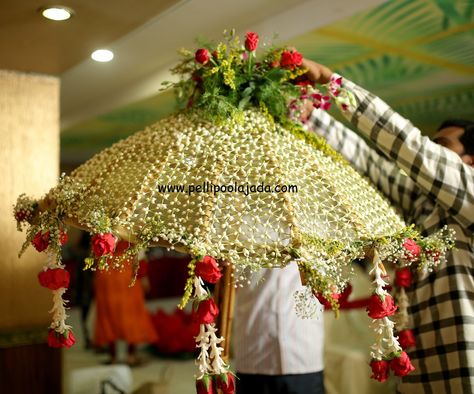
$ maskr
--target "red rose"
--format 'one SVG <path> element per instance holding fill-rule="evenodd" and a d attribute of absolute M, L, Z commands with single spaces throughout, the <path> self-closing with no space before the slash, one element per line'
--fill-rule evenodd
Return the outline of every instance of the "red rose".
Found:
<path fill-rule="evenodd" d="M 407 329 L 405 330 L 401 330 L 398 334 L 398 340 L 402 348 L 405 349 L 416 346 L 416 341 L 413 333 L 412 330 Z"/>
<path fill-rule="evenodd" d="M 296 51 L 294 51 L 293 54 L 293 64 L 296 66 L 301 66 L 302 64 L 303 58 L 302 54 Z"/>
<path fill-rule="evenodd" d="M 209 62 L 210 58 L 210 55 L 208 50 L 203 48 L 199 49 L 195 52 L 195 60 L 196 62 L 204 65 Z"/>
<path fill-rule="evenodd" d="M 433 258 L 431 259 L 435 262 L 438 262 L 440 258 L 441 254 L 441 252 L 437 250 L 426 250 L 426 252 L 425 253 L 427 258 Z"/>
<path fill-rule="evenodd" d="M 113 234 L 109 233 L 104 234 L 97 234 L 93 236 L 91 241 L 92 243 L 92 248 L 94 253 L 96 257 L 100 257 L 112 253 L 114 250 L 116 239 Z"/>
<path fill-rule="evenodd" d="M 67 243 L 68 239 L 68 235 L 66 231 L 62 230 L 60 231 L 59 240 L 61 245 L 65 245 Z"/>
<path fill-rule="evenodd" d="M 414 261 L 418 259 L 420 255 L 421 251 L 421 247 L 413 240 L 409 238 L 407 238 L 402 245 L 406 252 L 404 255 L 404 258 L 410 261 Z"/>
<path fill-rule="evenodd" d="M 69 330 L 64 333 L 60 333 L 54 330 L 55 329 L 51 329 L 49 330 L 48 339 L 48 344 L 50 347 L 57 348 L 67 347 L 68 348 L 72 347 L 75 344 L 76 340 L 72 332 L 72 331 Z"/>
<path fill-rule="evenodd" d="M 40 252 L 46 250 L 49 245 L 50 241 L 50 232 L 48 231 L 44 233 L 43 234 L 40 230 L 35 236 L 32 241 L 32 243 L 37 251 Z"/>
<path fill-rule="evenodd" d="M 196 390 L 197 394 L 213 394 L 216 392 L 214 387 L 212 378 L 208 375 L 204 375 L 202 379 L 196 380 Z"/>
<path fill-rule="evenodd" d="M 303 58 L 301 54 L 299 52 L 295 51 L 284 51 L 281 56 L 280 63 L 280 65 L 284 68 L 293 69 L 297 66 L 301 66 Z"/>
<path fill-rule="evenodd" d="M 389 294 L 385 295 L 384 300 L 377 294 L 373 294 L 370 298 L 368 302 L 367 311 L 370 318 L 377 319 L 393 315 L 397 309 L 397 307 L 394 303 L 393 299 Z"/>
<path fill-rule="evenodd" d="M 195 322 L 201 324 L 210 324 L 214 322 L 216 317 L 219 313 L 219 309 L 212 298 L 210 298 L 200 302 L 196 311 L 193 311 L 193 317 Z"/>
<path fill-rule="evenodd" d="M 210 256 L 205 256 L 202 261 L 199 261 L 196 265 L 195 270 L 195 274 L 200 277 L 205 281 L 209 283 L 217 283 L 220 279 L 222 277 L 222 273 L 220 271 L 215 259 Z"/>
<path fill-rule="evenodd" d="M 408 267 L 404 267 L 402 268 L 397 270 L 396 272 L 395 281 L 395 285 L 399 287 L 409 287 L 411 284 L 412 280 L 412 276 L 411 269 Z"/>
<path fill-rule="evenodd" d="M 245 48 L 250 52 L 252 52 L 256 50 L 258 45 L 259 39 L 259 35 L 253 32 L 247 32 L 246 37 L 245 44 Z"/>
<path fill-rule="evenodd" d="M 14 216 L 17 222 L 21 222 L 25 220 L 27 216 L 27 214 L 24 210 L 20 210 L 15 212 Z"/>
<path fill-rule="evenodd" d="M 228 372 L 228 373 L 218 375 L 217 380 L 217 386 L 222 392 L 222 394 L 234 394 L 235 392 L 235 379 L 232 373 Z"/>
<path fill-rule="evenodd" d="M 402 377 L 406 375 L 415 370 L 414 366 L 412 365 L 409 357 L 406 352 L 402 351 L 402 352 L 399 357 L 394 358 L 390 362 L 390 366 L 396 376 L 398 376 Z"/>
<path fill-rule="evenodd" d="M 383 382 L 387 380 L 389 376 L 389 364 L 387 361 L 383 360 L 372 360 L 370 364 L 370 365 L 372 369 L 372 373 L 371 378 L 376 380 L 380 382 Z"/>
<path fill-rule="evenodd" d="M 70 280 L 70 275 L 68 271 L 64 269 L 60 268 L 56 268 L 54 269 L 47 269 L 46 271 L 42 271 L 38 274 L 38 278 L 40 285 L 51 290 L 56 290 L 60 288 L 68 288 Z"/>

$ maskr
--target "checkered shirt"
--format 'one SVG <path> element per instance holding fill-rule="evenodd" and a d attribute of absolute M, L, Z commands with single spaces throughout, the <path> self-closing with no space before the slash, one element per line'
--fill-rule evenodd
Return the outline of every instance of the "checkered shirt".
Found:
<path fill-rule="evenodd" d="M 365 140 L 323 111 L 315 109 L 310 118 L 310 126 L 349 161 L 361 173 L 369 177 L 372 181 L 400 211 L 408 223 L 415 223 L 424 235 L 430 235 L 446 225 L 456 232 L 456 249 L 448 254 L 447 262 L 442 264 L 432 273 L 419 273 L 407 292 L 410 299 L 410 312 L 417 343 L 416 348 L 408 353 L 416 370 L 404 378 L 398 386 L 399 393 L 474 393 L 474 169 L 463 162 L 457 154 L 433 142 L 408 121 L 394 111 L 379 98 L 348 80 L 344 80 L 343 87 L 354 94 L 357 103 L 342 113 L 375 148 L 370 147 Z"/>

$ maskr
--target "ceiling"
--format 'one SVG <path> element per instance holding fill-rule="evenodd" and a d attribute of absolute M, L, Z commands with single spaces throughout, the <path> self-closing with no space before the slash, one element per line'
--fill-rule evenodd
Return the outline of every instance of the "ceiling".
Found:
<path fill-rule="evenodd" d="M 7 54 L 0 58 L 0 69 L 5 69 L 59 75 L 87 58 L 94 50 L 108 45 L 143 24 L 154 16 L 164 11 L 179 1 L 177 0 L 140 0 L 138 8 L 136 0 L 67 0 L 61 1 L 2 0 L 0 10 L 0 53 Z M 43 6 L 59 4 L 73 9 L 76 13 L 68 22 L 51 21 L 42 17 L 39 11 Z"/>
<path fill-rule="evenodd" d="M 10 55 L 0 58 L 0 67 L 59 74 L 62 84 L 61 119 L 63 131 L 61 141 L 63 163 L 75 166 L 99 150 L 174 111 L 173 93 L 159 93 L 161 82 L 172 78 L 168 71 L 177 61 L 176 50 L 182 47 L 196 48 L 195 37 L 219 38 L 225 28 L 235 27 L 242 36 L 247 30 L 257 31 L 263 38 L 279 34 L 277 42 L 294 46 L 308 57 L 320 61 L 377 94 L 428 134 L 446 117 L 474 118 L 474 0 L 360 0 L 356 2 L 311 0 L 211 0 L 143 1 L 114 1 L 67 1 L 62 3 L 77 10 L 69 26 L 42 20 L 36 12 L 42 2 L 3 0 L 0 12 L 0 50 Z M 100 64 L 89 59 L 90 52 L 98 46 L 105 46 L 114 50 L 116 57 L 112 63 Z"/>

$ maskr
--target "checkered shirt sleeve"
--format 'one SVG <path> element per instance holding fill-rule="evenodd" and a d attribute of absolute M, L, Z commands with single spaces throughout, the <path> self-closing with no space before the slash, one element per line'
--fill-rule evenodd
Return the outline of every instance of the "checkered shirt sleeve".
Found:
<path fill-rule="evenodd" d="M 390 159 L 411 178 L 426 196 L 441 206 L 464 228 L 474 232 L 474 169 L 463 162 L 456 153 L 433 142 L 427 136 L 422 136 L 420 130 L 400 115 L 394 111 L 381 99 L 350 81 L 344 78 L 343 87 L 353 93 L 357 103 L 355 107 L 349 106 L 348 110 L 343 112 L 347 119 L 362 133 L 377 145 L 386 157 Z"/>

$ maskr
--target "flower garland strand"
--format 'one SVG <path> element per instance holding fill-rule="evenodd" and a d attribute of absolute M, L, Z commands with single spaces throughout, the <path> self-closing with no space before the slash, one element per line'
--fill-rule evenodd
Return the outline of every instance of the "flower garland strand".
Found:
<path fill-rule="evenodd" d="M 222 275 L 215 259 L 210 256 L 205 256 L 202 260 L 198 261 L 195 266 L 194 287 L 194 297 L 193 316 L 194 320 L 200 324 L 200 330 L 198 335 L 195 339 L 197 348 L 200 349 L 196 362 L 199 372 L 196 378 L 196 389 L 198 394 L 205 393 L 215 393 L 218 387 L 224 394 L 233 394 L 235 391 L 235 382 L 234 377 L 228 366 L 224 361 L 221 356 L 224 350 L 220 345 L 225 339 L 217 335 L 217 329 L 215 326 L 215 320 L 219 312 L 219 310 L 213 299 L 205 287 L 203 279 L 209 283 L 215 284 L 221 279 Z"/>
<path fill-rule="evenodd" d="M 55 348 L 65 347 L 70 348 L 76 341 L 70 325 L 66 324 L 66 320 L 68 316 L 66 313 L 66 305 L 67 301 L 62 298 L 66 291 L 70 281 L 70 276 L 64 265 L 50 251 L 48 254 L 48 261 L 41 272 L 37 275 L 40 285 L 51 290 L 53 295 L 53 306 L 49 312 L 53 314 L 48 335 L 48 345 Z"/>
<path fill-rule="evenodd" d="M 386 276 L 386 271 L 379 257 L 378 251 L 375 247 L 372 252 L 372 261 L 373 267 L 370 272 L 375 278 L 373 282 L 375 286 L 374 293 L 371 297 L 367 308 L 368 316 L 374 319 L 372 323 L 376 337 L 371 353 L 372 360 L 370 364 L 373 373 L 371 378 L 383 382 L 387 380 L 391 369 L 396 376 L 404 376 L 413 371 L 414 368 L 407 354 L 402 349 L 394 333 L 394 323 L 388 318 L 396 312 L 397 308 L 391 295 L 384 288 L 388 284 L 384 279 Z"/>

